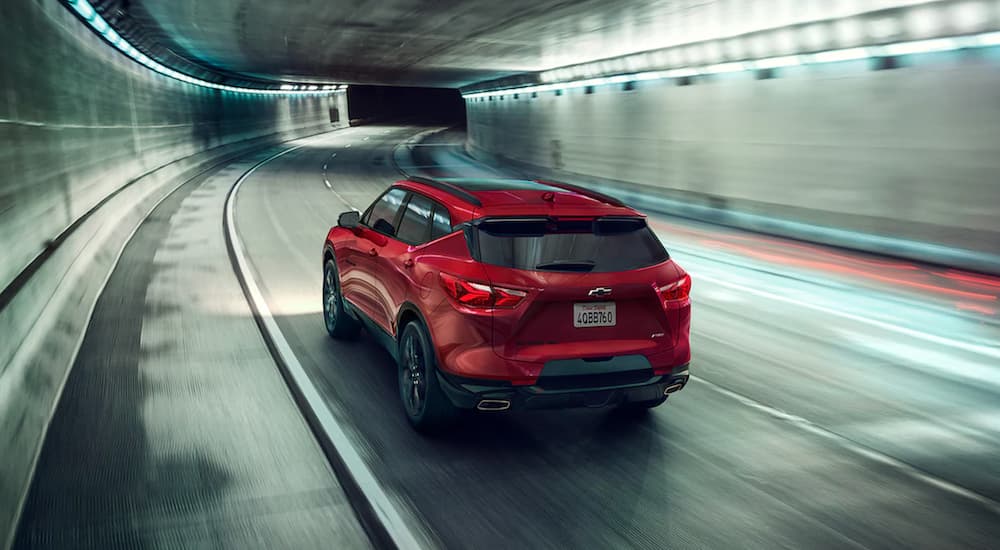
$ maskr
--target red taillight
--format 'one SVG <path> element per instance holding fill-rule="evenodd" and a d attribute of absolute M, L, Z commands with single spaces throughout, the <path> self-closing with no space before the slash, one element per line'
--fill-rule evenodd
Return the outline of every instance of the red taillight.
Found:
<path fill-rule="evenodd" d="M 662 286 L 658 286 L 656 289 L 661 298 L 665 303 L 670 302 L 676 302 L 688 299 L 691 287 L 691 277 L 685 274 L 681 279 L 672 283 Z"/>
<path fill-rule="evenodd" d="M 464 306 L 472 308 L 513 308 L 523 300 L 526 295 L 523 291 L 493 286 L 483 283 L 469 281 L 443 272 L 439 274 L 442 286 L 448 295 Z"/>

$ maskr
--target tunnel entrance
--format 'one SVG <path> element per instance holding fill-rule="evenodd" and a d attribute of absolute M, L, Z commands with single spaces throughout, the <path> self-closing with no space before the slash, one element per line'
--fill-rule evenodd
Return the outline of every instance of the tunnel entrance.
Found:
<path fill-rule="evenodd" d="M 458 125 L 465 125 L 465 104 L 458 89 L 438 88 L 403 87 L 363 85 L 351 85 L 348 89 L 348 106 L 349 116 L 352 125 L 375 122 L 396 121 L 407 121 L 417 123 L 438 123 Z"/>

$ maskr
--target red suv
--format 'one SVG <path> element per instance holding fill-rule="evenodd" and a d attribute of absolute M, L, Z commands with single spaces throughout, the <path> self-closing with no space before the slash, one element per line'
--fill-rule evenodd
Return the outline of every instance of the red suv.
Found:
<path fill-rule="evenodd" d="M 612 197 L 565 183 L 500 179 L 430 179 L 413 177 L 390 186 L 364 213 L 344 212 L 327 236 L 323 254 L 324 271 L 323 300 L 325 324 L 333 338 L 355 337 L 363 325 L 397 359 L 400 395 L 409 420 L 418 430 L 435 429 L 448 423 L 462 409 L 490 410 L 617 406 L 643 410 L 664 403 L 667 395 L 683 388 L 688 379 L 691 279 L 672 261 L 642 215 Z"/>

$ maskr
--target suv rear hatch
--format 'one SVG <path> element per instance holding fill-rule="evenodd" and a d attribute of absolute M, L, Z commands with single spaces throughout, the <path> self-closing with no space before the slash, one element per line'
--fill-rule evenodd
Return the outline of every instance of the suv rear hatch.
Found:
<path fill-rule="evenodd" d="M 677 281 L 679 273 L 661 244 L 642 217 L 540 218 L 492 218 L 478 221 L 468 235 L 473 256 L 483 264 L 493 286 L 525 292 L 526 296 L 516 307 L 496 308 L 493 315 L 493 346 L 498 355 L 511 359 L 538 362 L 568 358 L 601 358 L 621 355 L 658 353 L 673 346 L 677 335 L 675 313 L 664 306 L 658 289 Z"/>

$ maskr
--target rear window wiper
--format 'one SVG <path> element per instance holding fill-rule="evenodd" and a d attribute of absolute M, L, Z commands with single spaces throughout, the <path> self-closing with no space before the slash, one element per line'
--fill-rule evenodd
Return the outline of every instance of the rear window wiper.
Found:
<path fill-rule="evenodd" d="M 596 264 L 594 261 L 586 260 L 560 260 L 539 264 L 535 266 L 535 270 L 550 270 L 582 272 L 589 272 L 593 270 Z"/>

